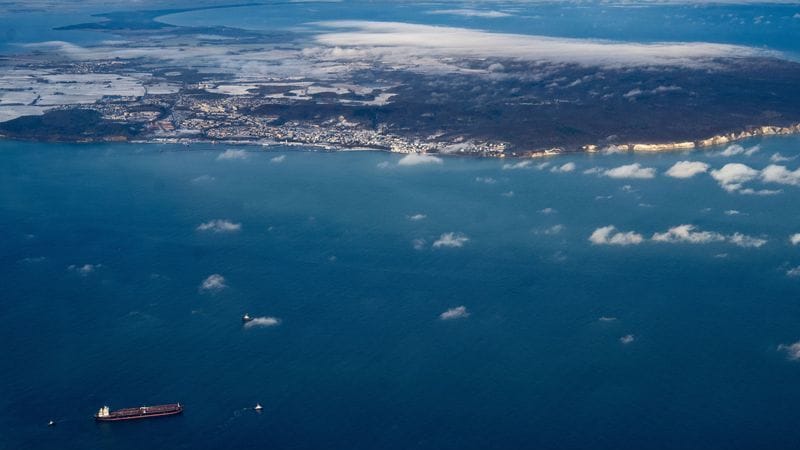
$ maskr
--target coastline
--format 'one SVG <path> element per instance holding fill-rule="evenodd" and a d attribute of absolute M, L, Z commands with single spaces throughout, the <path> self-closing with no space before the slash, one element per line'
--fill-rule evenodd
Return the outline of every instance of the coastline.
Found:
<path fill-rule="evenodd" d="M 787 136 L 800 134 L 800 122 L 785 126 L 766 125 L 753 127 L 738 131 L 717 134 L 710 137 L 699 139 L 657 143 L 647 142 L 640 142 L 606 145 L 588 144 L 572 150 L 556 147 L 540 150 L 534 150 L 505 153 L 467 152 L 463 151 L 443 152 L 427 152 L 408 148 L 396 147 L 388 148 L 384 147 L 348 146 L 315 142 L 279 141 L 268 139 L 216 139 L 181 137 L 155 137 L 144 139 L 127 139 L 117 136 L 80 140 L 38 139 L 26 139 L 0 134 L 0 140 L 36 142 L 54 142 L 77 144 L 111 143 L 150 144 L 171 144 L 188 146 L 196 144 L 215 145 L 250 146 L 266 148 L 279 147 L 304 147 L 310 151 L 341 152 L 371 151 L 402 154 L 421 153 L 442 156 L 453 156 L 502 159 L 506 158 L 521 159 L 551 157 L 565 154 L 588 153 L 658 153 L 693 150 L 701 150 L 713 147 L 730 144 L 747 139 L 758 137 Z"/>

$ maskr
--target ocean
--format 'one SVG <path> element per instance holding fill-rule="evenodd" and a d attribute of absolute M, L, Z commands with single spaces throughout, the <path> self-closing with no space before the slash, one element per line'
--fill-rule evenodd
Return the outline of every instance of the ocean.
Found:
<path fill-rule="evenodd" d="M 0 284 L 4 289 L 0 305 L 0 412 L 0 449 L 172 448 L 347 448 L 351 449 L 542 448 L 752 448 L 791 449 L 799 443 L 800 365 L 786 346 L 800 340 L 800 278 L 790 275 L 800 262 L 800 246 L 790 243 L 790 235 L 800 232 L 798 186 L 752 181 L 729 193 L 707 172 L 683 180 L 664 175 L 677 161 L 705 162 L 711 171 L 736 162 L 759 170 L 773 163 L 775 152 L 792 159 L 800 155 L 800 137 L 780 137 L 742 142 L 744 152 L 726 157 L 720 149 L 684 153 L 585 155 L 564 156 L 513 169 L 514 160 L 451 158 L 404 166 L 399 155 L 376 152 L 328 153 L 285 149 L 212 145 L 71 144 L 0 142 Z M 91 417 L 102 405 L 118 408 L 180 401 L 186 408 L 182 417 L 122 423 L 96 424 Z M 658 242 L 652 236 L 684 223 L 713 234 L 708 243 Z M 641 236 L 639 244 L 605 245 L 589 241 L 596 229 L 609 225 Z M 616 179 L 599 171 L 639 163 L 653 178 Z M 771 195 L 742 195 L 747 188 L 781 191 Z M 242 314 L 260 318 L 252 326 L 242 326 Z M 752 237 L 753 241 L 736 241 L 735 232 Z M 776 163 L 796 169 L 797 160 Z"/>

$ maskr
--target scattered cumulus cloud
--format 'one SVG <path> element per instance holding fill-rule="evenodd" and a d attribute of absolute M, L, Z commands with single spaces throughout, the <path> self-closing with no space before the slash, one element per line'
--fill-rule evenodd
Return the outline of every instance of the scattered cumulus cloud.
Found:
<path fill-rule="evenodd" d="M 492 10 L 481 10 L 462 8 L 464 9 L 447 9 L 430 11 L 429 14 L 454 15 L 468 17 L 491 18 L 501 18 L 510 16 L 510 14 L 504 12 Z"/>
<path fill-rule="evenodd" d="M 409 153 L 398 161 L 398 166 L 406 166 L 429 165 L 441 165 L 444 161 L 439 157 L 422 153 Z"/>
<path fill-rule="evenodd" d="M 589 240 L 593 245 L 618 245 L 622 246 L 639 244 L 644 241 L 643 235 L 631 231 L 627 232 L 623 232 L 617 231 L 616 227 L 612 225 L 608 225 L 597 229 L 590 235 Z"/>
<path fill-rule="evenodd" d="M 572 172 L 576 169 L 576 165 L 572 162 L 568 162 L 560 166 L 553 167 L 550 172 L 559 173 L 565 173 Z"/>
<path fill-rule="evenodd" d="M 796 266 L 796 267 L 788 269 L 786 273 L 787 276 L 795 278 L 800 277 L 800 266 Z"/>
<path fill-rule="evenodd" d="M 717 155 L 725 157 L 737 156 L 738 155 L 751 156 L 759 151 L 761 146 L 757 145 L 747 148 L 746 148 L 738 144 L 734 144 L 729 146 L 717 154 Z"/>
<path fill-rule="evenodd" d="M 475 178 L 476 183 L 477 182 L 487 184 L 496 184 L 497 180 L 491 177 L 487 177 L 479 176 Z"/>
<path fill-rule="evenodd" d="M 780 153 L 777 152 L 770 156 L 770 162 L 776 163 L 781 162 L 785 162 L 793 160 L 797 158 L 797 156 L 789 157 L 785 156 Z"/>
<path fill-rule="evenodd" d="M 790 236 L 790 241 L 792 245 L 800 245 L 800 233 L 797 233 Z"/>
<path fill-rule="evenodd" d="M 211 291 L 211 292 L 223 290 L 223 289 L 227 288 L 226 280 L 222 275 L 218 274 L 212 274 L 202 281 L 200 288 L 201 291 Z"/>
<path fill-rule="evenodd" d="M 192 183 L 197 184 L 201 184 L 213 182 L 215 179 L 215 177 L 208 175 L 201 175 L 197 177 L 196 177 L 191 180 Z"/>
<path fill-rule="evenodd" d="M 514 163 L 507 163 L 503 164 L 502 169 L 505 170 L 516 170 L 527 169 L 532 168 L 534 162 L 529 160 L 525 160 Z"/>
<path fill-rule="evenodd" d="M 741 163 L 730 163 L 725 165 L 720 169 L 709 172 L 714 180 L 715 179 L 722 188 L 729 192 L 735 192 L 741 190 L 744 184 L 757 178 L 759 174 L 759 171 Z"/>
<path fill-rule="evenodd" d="M 248 158 L 248 153 L 244 150 L 231 149 L 227 149 L 222 153 L 218 155 L 217 160 L 243 160 Z"/>
<path fill-rule="evenodd" d="M 707 172 L 709 168 L 708 164 L 702 162 L 684 161 L 679 161 L 667 170 L 666 175 L 675 178 L 681 178 L 681 179 L 694 177 L 696 175 Z"/>
<path fill-rule="evenodd" d="M 408 216 L 408 220 L 413 221 L 420 221 L 425 219 L 428 217 L 424 214 L 420 213 L 415 213 L 417 214 L 410 215 Z"/>
<path fill-rule="evenodd" d="M 451 308 L 445 311 L 438 316 L 442 320 L 450 320 L 467 318 L 471 314 L 467 310 L 465 306 L 462 305 L 457 307 Z"/>
<path fill-rule="evenodd" d="M 68 270 L 76 273 L 81 276 L 87 276 L 93 273 L 98 269 L 102 267 L 102 264 L 86 264 L 82 265 L 69 265 Z"/>
<path fill-rule="evenodd" d="M 286 155 L 277 155 L 279 156 L 272 157 L 270 160 L 271 163 L 281 163 L 285 161 L 286 157 Z"/>
<path fill-rule="evenodd" d="M 541 209 L 539 212 L 542 214 L 549 215 L 557 213 L 557 209 L 556 211 L 555 209 L 550 207 L 548 207 Z"/>
<path fill-rule="evenodd" d="M 737 232 L 732 235 L 728 237 L 729 242 L 741 247 L 748 248 L 759 248 L 767 243 L 766 239 L 746 235 Z"/>
<path fill-rule="evenodd" d="M 620 337 L 619 341 L 623 344 L 625 345 L 633 343 L 635 340 L 635 336 L 632 334 L 627 334 L 627 335 Z"/>
<path fill-rule="evenodd" d="M 227 220 L 218 219 L 203 223 L 197 226 L 196 231 L 208 231 L 216 233 L 227 233 L 236 232 L 241 230 L 241 223 L 234 223 Z"/>
<path fill-rule="evenodd" d="M 726 215 L 732 216 L 736 215 L 740 215 L 742 214 L 740 211 L 736 210 L 728 210 L 724 211 L 725 216 Z"/>
<path fill-rule="evenodd" d="M 622 179 L 650 179 L 655 177 L 655 169 L 643 167 L 638 163 L 626 165 L 603 171 L 603 175 L 611 178 Z"/>
<path fill-rule="evenodd" d="M 678 243 L 686 243 L 699 244 L 723 241 L 725 240 L 725 236 L 719 233 L 707 231 L 697 231 L 694 225 L 685 224 L 674 227 L 663 233 L 656 233 L 652 236 L 652 240 L 657 242 Z"/>
<path fill-rule="evenodd" d="M 418 238 L 412 240 L 412 246 L 415 250 L 419 251 L 424 250 L 426 246 L 426 242 L 425 239 Z"/>
<path fill-rule="evenodd" d="M 800 168 L 793 171 L 788 169 L 784 166 L 776 165 L 769 165 L 761 171 L 761 178 L 763 182 L 796 186 L 800 186 Z"/>
<path fill-rule="evenodd" d="M 276 326 L 280 324 L 280 319 L 273 317 L 266 316 L 264 317 L 255 317 L 250 321 L 245 323 L 244 328 L 266 327 L 271 327 Z"/>
<path fill-rule="evenodd" d="M 800 341 L 791 344 L 785 345 L 787 344 L 781 344 L 778 346 L 778 350 L 786 353 L 788 359 L 794 361 L 800 360 Z"/>
<path fill-rule="evenodd" d="M 443 233 L 437 240 L 433 242 L 432 246 L 435 248 L 446 247 L 454 248 L 463 247 L 464 244 L 469 241 L 468 237 L 461 233 L 449 232 L 447 233 Z"/>
<path fill-rule="evenodd" d="M 599 317 L 598 321 L 603 322 L 610 322 L 615 321 L 618 319 L 615 317 L 606 316 L 602 316 L 600 317 Z"/>

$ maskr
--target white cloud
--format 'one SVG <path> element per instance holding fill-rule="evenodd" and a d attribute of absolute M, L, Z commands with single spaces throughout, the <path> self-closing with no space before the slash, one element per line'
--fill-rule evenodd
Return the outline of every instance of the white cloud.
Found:
<path fill-rule="evenodd" d="M 87 276 L 91 274 L 101 267 L 103 267 L 102 264 L 86 264 L 82 265 L 69 265 L 68 270 L 76 273 L 81 276 Z"/>
<path fill-rule="evenodd" d="M 465 9 L 452 9 L 436 10 L 428 12 L 430 14 L 456 15 L 468 17 L 493 18 L 501 18 L 510 16 L 510 14 L 499 11 L 491 10 L 480 10 L 464 8 Z"/>
<path fill-rule="evenodd" d="M 746 148 L 738 144 L 734 144 L 729 146 L 722 151 L 716 155 L 727 157 L 739 155 L 751 156 L 756 152 L 760 151 L 760 146 L 756 145 L 748 148 Z"/>
<path fill-rule="evenodd" d="M 215 180 L 215 177 L 208 175 L 202 175 L 192 179 L 191 182 L 195 184 L 200 184 L 212 182 Z"/>
<path fill-rule="evenodd" d="M 509 197 L 509 198 L 514 196 L 514 191 L 508 191 L 500 194 L 500 195 L 505 197 Z"/>
<path fill-rule="evenodd" d="M 667 170 L 666 175 L 675 178 L 690 178 L 698 174 L 707 172 L 709 168 L 708 164 L 702 162 L 684 161 L 679 161 Z"/>
<path fill-rule="evenodd" d="M 786 353 L 788 359 L 793 361 L 800 360 L 800 342 L 796 342 L 788 345 L 782 344 L 778 345 L 778 350 Z"/>
<path fill-rule="evenodd" d="M 686 243 L 699 244 L 723 241 L 725 240 L 725 236 L 719 233 L 706 231 L 697 231 L 694 225 L 685 224 L 670 228 L 669 230 L 663 233 L 656 233 L 652 236 L 652 240 L 657 242 L 678 243 Z"/>
<path fill-rule="evenodd" d="M 515 163 L 507 163 L 503 164 L 502 169 L 505 170 L 515 170 L 526 169 L 531 168 L 534 162 L 529 160 L 520 161 Z"/>
<path fill-rule="evenodd" d="M 796 266 L 796 267 L 790 269 L 786 271 L 787 276 L 792 277 L 800 277 L 800 266 Z"/>
<path fill-rule="evenodd" d="M 619 340 L 621 343 L 626 345 L 631 343 L 635 341 L 635 336 L 631 334 L 627 334 L 629 335 L 622 336 Z"/>
<path fill-rule="evenodd" d="M 723 44 L 701 43 L 644 43 L 614 42 L 602 40 L 560 38 L 517 34 L 495 33 L 471 29 L 392 22 L 360 21 L 325 21 L 315 25 L 334 30 L 316 35 L 316 42 L 333 48 L 358 50 L 356 57 L 362 59 L 380 60 L 387 64 L 409 67 L 430 60 L 432 64 L 444 57 L 468 57 L 481 58 L 502 57 L 533 61 L 548 61 L 558 63 L 573 63 L 591 66 L 597 65 L 618 67 L 627 66 L 701 66 L 709 62 L 709 58 L 734 57 L 763 54 L 768 52 L 752 48 Z"/>
<path fill-rule="evenodd" d="M 227 220 L 217 219 L 207 222 L 203 223 L 197 226 L 197 231 L 210 231 L 216 233 L 236 232 L 241 230 L 241 223 L 234 223 Z"/>
<path fill-rule="evenodd" d="M 377 164 L 377 167 L 381 169 L 385 169 L 390 167 L 390 163 L 387 161 L 382 161 Z"/>
<path fill-rule="evenodd" d="M 759 238 L 742 234 L 737 232 L 727 238 L 732 243 L 738 246 L 746 248 L 758 248 L 762 246 L 767 243 L 766 239 Z"/>
<path fill-rule="evenodd" d="M 769 165 L 761 171 L 761 179 L 765 182 L 796 186 L 800 186 L 800 168 L 792 171 L 783 166 L 777 165 Z"/>
<path fill-rule="evenodd" d="M 412 240 L 412 246 L 415 250 L 420 251 L 424 249 L 425 249 L 426 243 L 427 242 L 423 239 L 420 238 Z"/>
<path fill-rule="evenodd" d="M 200 288 L 201 291 L 219 291 L 223 289 L 227 288 L 226 280 L 222 275 L 218 274 L 212 274 L 202 281 Z"/>
<path fill-rule="evenodd" d="M 558 173 L 566 173 L 571 172 L 575 170 L 576 166 L 573 162 L 569 162 L 559 166 L 551 168 L 551 172 Z"/>
<path fill-rule="evenodd" d="M 598 319 L 601 322 L 609 322 L 616 321 L 617 319 L 616 317 L 602 316 Z"/>
<path fill-rule="evenodd" d="M 244 150 L 227 149 L 222 153 L 218 155 L 217 160 L 240 160 L 247 159 L 248 153 Z"/>
<path fill-rule="evenodd" d="M 719 184 L 722 188 L 729 192 L 735 192 L 742 189 L 742 185 L 754 179 L 759 175 L 759 171 L 741 163 L 731 163 L 724 165 L 720 170 L 713 170 L 709 173 Z"/>
<path fill-rule="evenodd" d="M 447 232 L 449 233 L 444 233 L 431 245 L 435 248 L 446 247 L 456 248 L 459 247 L 463 247 L 464 244 L 469 241 L 469 238 L 465 235 L 461 233 Z"/>
<path fill-rule="evenodd" d="M 475 178 L 476 182 L 488 184 L 493 184 L 497 183 L 497 180 L 491 177 L 485 177 L 479 176 Z"/>
<path fill-rule="evenodd" d="M 640 244 L 644 239 L 642 235 L 631 231 L 627 232 L 618 232 L 613 225 L 610 225 L 596 229 L 590 236 L 589 241 L 595 245 L 633 245 Z"/>
<path fill-rule="evenodd" d="M 465 306 L 459 306 L 457 307 L 451 308 L 440 314 L 439 317 L 442 320 L 448 320 L 467 318 L 470 314 L 467 310 Z"/>
<path fill-rule="evenodd" d="M 642 167 L 638 162 L 633 164 L 625 165 L 611 169 L 606 170 L 602 173 L 607 177 L 621 179 L 631 178 L 636 179 L 652 179 L 655 175 L 655 169 Z"/>
<path fill-rule="evenodd" d="M 270 317 L 264 316 L 266 317 L 255 317 L 250 321 L 245 323 L 244 328 L 264 327 L 269 327 L 276 326 L 280 324 L 280 319 L 274 317 Z"/>
<path fill-rule="evenodd" d="M 725 213 L 723 214 L 731 216 L 736 215 L 740 215 L 741 213 L 740 211 L 736 210 L 727 210 L 723 212 Z"/>
<path fill-rule="evenodd" d="M 553 235 L 561 233 L 565 228 L 564 225 L 558 224 L 545 229 L 541 231 L 542 234 L 549 235 Z"/>
<path fill-rule="evenodd" d="M 286 155 L 281 155 L 273 157 L 270 160 L 271 163 L 281 163 L 285 161 L 286 157 Z"/>
<path fill-rule="evenodd" d="M 414 152 L 408 154 L 399 160 L 397 164 L 400 166 L 413 166 L 420 165 L 439 164 L 443 163 L 442 159 L 436 156 L 426 154 L 422 153 L 418 153 Z"/>
<path fill-rule="evenodd" d="M 585 170 L 581 173 L 589 175 L 594 174 L 600 174 L 605 170 L 602 168 L 598 167 L 594 167 Z"/>
<path fill-rule="evenodd" d="M 796 159 L 798 157 L 796 156 L 790 157 L 784 156 L 780 153 L 777 152 L 770 156 L 770 161 L 774 163 L 780 162 L 784 162 Z"/>
<path fill-rule="evenodd" d="M 415 213 L 417 214 L 410 215 L 408 216 L 408 220 L 413 221 L 420 221 L 425 219 L 428 217 L 424 214 L 420 213 Z"/>
<path fill-rule="evenodd" d="M 792 235 L 791 234 L 790 239 L 789 239 L 792 245 L 800 245 L 800 233 L 797 233 Z"/>
<path fill-rule="evenodd" d="M 548 207 L 546 208 L 544 208 L 539 211 L 542 214 L 548 215 L 557 213 L 557 210 L 553 209 L 555 208 Z"/>

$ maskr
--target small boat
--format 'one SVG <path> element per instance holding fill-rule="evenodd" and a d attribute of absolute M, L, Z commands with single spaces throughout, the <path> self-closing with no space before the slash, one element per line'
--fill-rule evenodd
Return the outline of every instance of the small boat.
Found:
<path fill-rule="evenodd" d="M 250 322 L 254 319 L 251 317 L 250 317 L 246 312 L 243 317 L 242 315 L 242 322 L 245 323 Z"/>
<path fill-rule="evenodd" d="M 264 408 L 259 404 L 261 403 L 257 403 L 253 409 L 260 412 Z"/>
<path fill-rule="evenodd" d="M 52 420 L 51 419 L 48 423 L 48 427 L 52 427 L 56 425 L 56 422 Z"/>
<path fill-rule="evenodd" d="M 144 406 L 137 408 L 128 408 L 112 411 L 111 412 L 108 406 L 103 406 L 94 416 L 97 421 L 116 421 L 160 417 L 174 415 L 182 413 L 184 407 L 179 403 L 175 404 L 169 404 L 153 406 Z"/>

